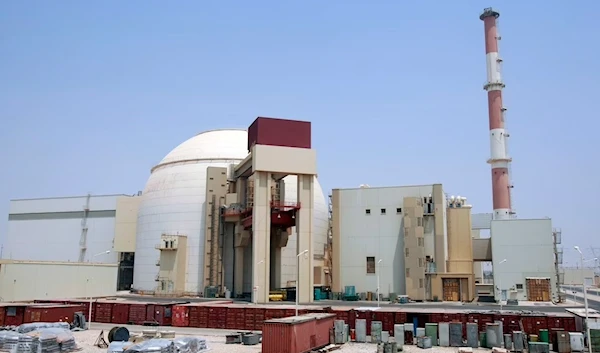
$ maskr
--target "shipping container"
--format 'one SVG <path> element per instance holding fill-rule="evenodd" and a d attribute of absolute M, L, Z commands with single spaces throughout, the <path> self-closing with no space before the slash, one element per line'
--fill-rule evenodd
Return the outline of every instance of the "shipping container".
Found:
<path fill-rule="evenodd" d="M 112 323 L 112 312 L 115 301 L 110 301 L 97 301 L 93 303 L 92 308 L 92 316 L 93 322 L 104 323 Z M 87 319 L 87 312 L 86 314 L 85 314 Z"/>
<path fill-rule="evenodd" d="M 317 313 L 306 314 L 306 315 L 283 318 L 266 321 L 263 326 L 262 353 L 305 353 L 329 344 L 329 334 L 333 326 L 335 318 L 335 314 Z"/>
<path fill-rule="evenodd" d="M 123 325 L 128 323 L 129 321 L 129 305 L 130 304 L 126 303 L 115 302 L 112 306 L 111 319 L 111 323 L 115 324 L 119 324 Z"/>
<path fill-rule="evenodd" d="M 0 326 L 17 326 L 23 324 L 25 313 L 25 309 L 29 306 L 33 305 L 29 303 L 1 303 L 0 307 L 2 307 L 4 312 L 3 319 L 3 325 Z"/>
<path fill-rule="evenodd" d="M 311 149 L 311 123 L 304 121 L 290 120 L 271 118 L 259 117 L 248 127 L 248 150 L 250 151 L 254 144 L 276 146 L 302 148 Z"/>
<path fill-rule="evenodd" d="M 155 324 L 162 326 L 172 326 L 172 318 L 173 314 L 172 309 L 174 305 L 184 304 L 181 302 L 170 302 L 168 303 L 153 303 L 148 304 L 147 309 L 147 314 L 146 318 L 147 322 Z"/>
<path fill-rule="evenodd" d="M 173 311 L 172 326 L 177 327 L 189 327 L 190 323 L 189 316 L 189 305 L 185 304 L 183 305 L 177 305 L 173 306 Z"/>
<path fill-rule="evenodd" d="M 231 304 L 232 302 L 230 299 L 225 301 L 211 301 L 199 302 L 184 304 L 178 304 L 174 306 L 181 307 L 180 311 L 187 314 L 187 319 L 183 319 L 183 323 L 188 325 L 182 327 L 208 328 L 208 306 L 215 306 Z M 178 321 L 178 325 L 182 325 L 181 321 Z M 175 324 L 172 325 L 176 326 Z"/>
<path fill-rule="evenodd" d="M 128 323 L 136 325 L 143 325 L 147 320 L 147 311 L 148 303 L 142 302 L 137 302 L 133 303 L 129 303 L 129 308 Z"/>
<path fill-rule="evenodd" d="M 75 312 L 83 312 L 85 308 L 83 305 L 67 305 L 55 304 L 57 305 L 48 304 L 46 305 L 40 305 L 30 306 L 25 309 L 25 313 L 23 323 L 42 322 L 66 322 L 71 323 L 74 319 Z"/>

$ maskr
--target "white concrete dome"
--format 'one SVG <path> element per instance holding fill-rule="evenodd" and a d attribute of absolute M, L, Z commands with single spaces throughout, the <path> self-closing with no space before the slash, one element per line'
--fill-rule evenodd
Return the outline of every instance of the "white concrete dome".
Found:
<path fill-rule="evenodd" d="M 188 258 L 186 292 L 203 292 L 204 264 L 204 215 L 207 167 L 226 167 L 234 163 L 238 163 L 247 156 L 247 131 L 242 129 L 224 129 L 203 132 L 185 141 L 170 152 L 153 168 L 144 190 L 138 213 L 133 289 L 147 291 L 157 290 L 157 283 L 159 252 L 155 247 L 160 241 L 161 234 L 166 233 L 187 235 L 188 245 Z M 327 206 L 324 195 L 317 180 L 315 184 L 314 227 L 314 254 L 323 254 L 327 236 L 328 216 Z M 282 251 L 282 283 L 295 278 L 295 235 L 289 238 L 288 246 Z M 293 202 L 296 198 L 296 175 L 284 178 L 286 201 Z M 244 281 L 245 290 L 251 291 L 251 283 Z"/>

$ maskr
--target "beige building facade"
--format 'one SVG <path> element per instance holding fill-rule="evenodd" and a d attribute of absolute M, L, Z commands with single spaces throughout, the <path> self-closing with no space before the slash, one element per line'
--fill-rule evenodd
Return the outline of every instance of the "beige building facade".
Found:
<path fill-rule="evenodd" d="M 334 189 L 332 195 L 332 291 L 344 292 L 346 286 L 355 286 L 357 293 L 378 293 L 377 282 L 382 296 L 395 295 L 406 295 L 415 301 L 436 300 L 468 301 L 474 298 L 474 285 L 470 207 L 447 199 L 441 184 L 376 188 L 366 187 L 351 189 Z"/>

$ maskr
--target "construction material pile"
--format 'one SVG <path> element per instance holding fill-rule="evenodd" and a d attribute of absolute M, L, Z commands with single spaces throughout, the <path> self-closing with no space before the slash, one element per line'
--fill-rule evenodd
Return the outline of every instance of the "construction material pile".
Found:
<path fill-rule="evenodd" d="M 60 328 L 43 328 L 38 330 L 29 332 L 26 335 L 33 337 L 37 342 L 37 351 L 32 351 L 32 353 L 56 353 L 60 352 L 62 353 L 71 352 L 77 349 L 74 337 L 70 331 Z M 28 353 L 26 352 L 18 352 L 21 353 Z"/>
<path fill-rule="evenodd" d="M 17 331 L 0 331 L 0 349 L 13 353 L 65 353 L 72 352 L 78 349 L 74 337 L 68 327 L 61 323 L 36 323 L 18 326 Z"/>
<path fill-rule="evenodd" d="M 208 351 L 208 347 L 204 338 L 196 337 L 181 337 L 173 339 L 164 339 L 156 338 L 141 342 L 142 343 L 122 342 L 111 342 L 108 348 L 108 353 L 200 353 Z"/>
<path fill-rule="evenodd" d="M 42 329 L 53 328 L 57 328 L 69 331 L 70 329 L 70 324 L 65 322 L 56 322 L 52 323 L 46 322 L 35 322 L 33 323 L 23 324 L 17 327 L 17 332 L 22 333 L 26 333 Z"/>
<path fill-rule="evenodd" d="M 6 351 L 16 353 L 19 342 L 19 338 L 24 335 L 14 331 L 0 331 L 0 349 Z"/>

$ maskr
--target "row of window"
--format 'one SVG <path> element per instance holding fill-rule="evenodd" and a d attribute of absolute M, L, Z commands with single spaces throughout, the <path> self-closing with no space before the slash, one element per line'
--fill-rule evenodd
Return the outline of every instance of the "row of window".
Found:
<path fill-rule="evenodd" d="M 367 274 L 375 274 L 376 272 L 376 266 L 375 257 L 366 257 L 367 262 L 366 271 Z M 424 258 L 418 258 L 418 267 L 420 268 L 425 267 L 426 262 Z M 406 276 L 406 277 L 410 277 L 410 268 L 406 268 L 405 272 Z M 407 247 L 406 250 L 406 256 L 409 256 L 409 252 Z"/>
<path fill-rule="evenodd" d="M 381 215 L 385 215 L 387 213 L 387 209 L 385 208 L 381 208 L 380 211 Z M 371 213 L 371 209 L 365 209 L 365 213 L 366 215 L 370 215 Z M 396 213 L 398 214 L 402 213 L 402 208 L 396 208 Z"/>

